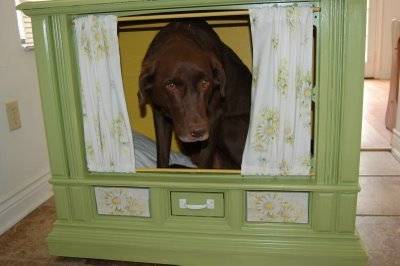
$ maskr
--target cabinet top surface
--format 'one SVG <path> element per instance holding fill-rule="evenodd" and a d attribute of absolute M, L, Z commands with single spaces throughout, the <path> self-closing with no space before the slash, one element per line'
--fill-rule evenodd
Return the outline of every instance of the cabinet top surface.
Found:
<path fill-rule="evenodd" d="M 58 13 L 68 13 L 73 14 L 95 12 L 100 12 L 121 11 L 128 8 L 131 10 L 162 9 L 170 9 L 182 7 L 207 7 L 237 5 L 247 5 L 267 3 L 319 2 L 317 0 L 215 0 L 211 1 L 197 0 L 27 0 L 16 7 L 29 15 L 42 15 Z"/>

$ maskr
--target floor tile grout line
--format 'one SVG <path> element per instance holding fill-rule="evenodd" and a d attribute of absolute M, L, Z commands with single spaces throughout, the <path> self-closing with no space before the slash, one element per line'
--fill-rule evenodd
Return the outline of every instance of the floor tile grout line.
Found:
<path fill-rule="evenodd" d="M 374 214 L 373 214 L 356 214 L 357 217 L 400 217 L 400 215 L 395 214 L 391 215 Z"/>
<path fill-rule="evenodd" d="M 388 175 L 382 174 L 379 175 L 375 174 L 367 174 L 363 175 L 359 175 L 359 177 L 377 177 L 375 178 L 384 177 L 400 177 L 400 175 L 398 174 L 386 174 Z"/>
<path fill-rule="evenodd" d="M 385 175 L 379 174 L 377 175 L 359 175 L 359 177 L 370 177 L 374 178 L 387 177 L 399 177 L 400 179 L 400 174 L 396 175 Z"/>

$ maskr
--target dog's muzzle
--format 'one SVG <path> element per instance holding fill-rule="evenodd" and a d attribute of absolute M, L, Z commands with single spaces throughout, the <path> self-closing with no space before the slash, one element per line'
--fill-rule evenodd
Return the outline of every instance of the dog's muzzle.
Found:
<path fill-rule="evenodd" d="M 195 142 L 207 140 L 209 137 L 209 133 L 207 129 L 203 128 L 195 128 L 190 131 L 190 135 L 182 136 L 178 136 L 179 139 L 184 142 Z"/>

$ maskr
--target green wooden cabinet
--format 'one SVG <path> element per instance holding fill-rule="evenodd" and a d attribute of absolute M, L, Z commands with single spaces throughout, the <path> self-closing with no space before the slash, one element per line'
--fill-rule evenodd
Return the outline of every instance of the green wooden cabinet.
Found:
<path fill-rule="evenodd" d="M 36 55 L 48 144 L 57 212 L 57 220 L 48 238 L 49 250 L 52 255 L 97 258 L 185 265 L 365 265 L 366 256 L 355 230 L 355 220 L 358 186 L 358 172 L 361 123 L 366 0 L 321 0 L 317 1 L 277 0 L 218 0 L 214 1 L 186 0 L 154 1 L 120 0 L 47 0 L 25 2 L 18 7 L 32 18 Z M 314 153 L 315 158 L 314 175 L 303 178 L 290 177 L 282 178 L 246 177 L 233 173 L 171 173 L 101 174 L 89 173 L 86 168 L 77 66 L 71 25 L 73 17 L 84 14 L 110 13 L 122 16 L 166 12 L 231 10 L 244 9 L 260 3 L 309 2 L 320 7 L 320 12 L 314 16 L 317 31 L 316 70 L 315 132 Z M 250 210 L 248 204 L 256 200 L 264 204 L 263 199 L 273 196 L 278 202 L 288 195 L 294 204 L 300 203 L 301 219 L 290 218 L 270 220 L 264 218 L 256 209 Z M 124 190 L 126 197 L 132 197 L 141 202 L 140 208 L 117 213 L 104 207 L 101 201 L 113 200 L 105 196 L 107 189 Z"/>

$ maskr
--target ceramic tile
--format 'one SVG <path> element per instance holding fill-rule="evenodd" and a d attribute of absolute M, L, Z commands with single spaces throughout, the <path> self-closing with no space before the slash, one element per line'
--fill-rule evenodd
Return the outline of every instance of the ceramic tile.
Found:
<path fill-rule="evenodd" d="M 367 252 L 369 257 L 368 264 L 370 266 L 400 266 L 400 217 L 390 217 L 368 216 L 366 217 L 357 217 L 356 222 L 356 226 Z"/>
<path fill-rule="evenodd" d="M 371 176 L 364 177 L 360 177 L 360 182 L 361 190 L 358 196 L 357 215 L 400 215 L 400 204 L 393 204 L 393 202 L 400 202 L 400 177 L 386 176 L 379 177 Z"/>
<path fill-rule="evenodd" d="M 365 80 L 364 85 L 363 117 L 362 140 L 362 144 L 361 146 L 363 149 L 374 148 L 390 147 L 391 137 L 392 133 L 386 129 L 385 122 L 386 109 L 389 92 L 389 81 L 385 80 Z"/>
<path fill-rule="evenodd" d="M 360 157 L 360 175 L 363 176 L 396 176 L 396 175 L 400 176 L 400 162 L 397 161 L 390 152 L 377 152 L 370 151 L 366 152 L 361 152 Z"/>
<path fill-rule="evenodd" d="M 362 139 L 361 148 L 362 150 L 375 149 L 390 149 L 391 146 L 390 141 L 383 137 L 367 120 L 363 120 L 362 131 Z"/>

